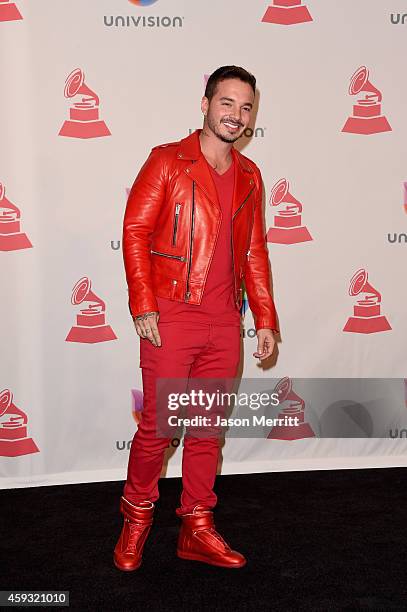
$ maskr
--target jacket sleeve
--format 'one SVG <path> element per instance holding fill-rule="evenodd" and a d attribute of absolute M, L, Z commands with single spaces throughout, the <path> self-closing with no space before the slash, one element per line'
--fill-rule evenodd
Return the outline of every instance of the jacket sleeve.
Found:
<path fill-rule="evenodd" d="M 244 277 L 249 306 L 254 316 L 256 330 L 264 328 L 268 328 L 278 332 L 276 311 L 271 291 L 271 282 L 270 278 L 271 274 L 268 250 L 266 240 L 266 232 L 264 224 L 262 199 L 263 191 L 261 175 L 259 170 L 256 166 L 255 170 L 257 187 L 252 231 L 249 250 L 246 261 Z"/>
<path fill-rule="evenodd" d="M 124 216 L 122 243 L 124 263 L 129 295 L 129 307 L 132 317 L 151 311 L 159 311 L 152 284 L 150 252 L 152 236 L 166 192 L 166 176 L 165 165 L 159 150 L 153 149 L 138 174 L 132 186 L 128 199 Z"/>

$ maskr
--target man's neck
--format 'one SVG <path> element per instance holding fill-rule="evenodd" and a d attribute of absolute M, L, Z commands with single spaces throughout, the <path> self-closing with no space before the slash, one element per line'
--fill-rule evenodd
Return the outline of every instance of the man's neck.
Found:
<path fill-rule="evenodd" d="M 229 166 L 231 162 L 231 151 L 233 144 L 221 141 L 205 124 L 199 136 L 201 151 L 204 156 L 212 166 L 218 169 L 223 169 Z"/>

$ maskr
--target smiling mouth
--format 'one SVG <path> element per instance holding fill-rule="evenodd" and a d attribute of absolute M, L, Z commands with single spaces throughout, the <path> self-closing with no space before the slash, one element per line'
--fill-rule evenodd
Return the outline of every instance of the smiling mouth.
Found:
<path fill-rule="evenodd" d="M 238 128 L 242 126 L 240 124 L 228 121 L 224 121 L 223 123 L 226 127 L 230 129 L 235 130 L 240 129 Z"/>

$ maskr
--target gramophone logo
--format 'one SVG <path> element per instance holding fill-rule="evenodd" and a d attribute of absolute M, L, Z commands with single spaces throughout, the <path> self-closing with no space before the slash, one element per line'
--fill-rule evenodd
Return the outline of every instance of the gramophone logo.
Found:
<path fill-rule="evenodd" d="M 29 248 L 33 246 L 25 233 L 20 230 L 20 210 L 6 198 L 4 185 L 0 182 L 0 251 L 11 251 Z"/>
<path fill-rule="evenodd" d="M 274 425 L 266 438 L 270 439 L 291 440 L 316 437 L 311 425 L 305 419 L 305 403 L 303 399 L 295 393 L 291 379 L 289 377 L 285 377 L 278 382 L 273 391 L 278 394 L 279 401 L 279 405 L 282 409 L 277 418 L 283 421 L 283 425 Z M 295 419 L 296 425 L 285 425 L 284 423 L 288 421 L 290 416 L 292 421 Z"/>
<path fill-rule="evenodd" d="M 381 114 L 381 108 L 382 94 L 369 80 L 369 71 L 365 66 L 361 66 L 351 77 L 349 89 L 349 94 L 353 96 L 362 94 L 353 107 L 353 115 L 348 118 L 342 130 L 344 132 L 367 135 L 383 132 L 391 131 L 391 128 L 385 116 Z"/>
<path fill-rule="evenodd" d="M 105 323 L 105 302 L 100 299 L 91 289 L 91 280 L 87 277 L 83 277 L 77 282 L 72 291 L 71 302 L 74 305 L 78 305 L 84 302 L 90 302 L 89 307 L 81 309 L 76 318 L 78 323 L 72 327 L 65 341 L 83 343 L 97 343 L 117 339 L 111 327 Z"/>
<path fill-rule="evenodd" d="M 292 25 L 312 21 L 312 18 L 306 5 L 302 4 L 302 0 L 273 0 L 273 3 L 267 9 L 262 19 L 263 22 L 285 25 Z"/>
<path fill-rule="evenodd" d="M 349 296 L 356 296 L 362 294 L 366 294 L 363 298 L 358 300 L 354 307 L 354 315 L 349 318 L 343 330 L 349 332 L 367 334 L 391 330 L 392 328 L 384 315 L 381 315 L 381 295 L 368 281 L 368 275 L 365 269 L 359 269 L 353 276 L 350 282 L 349 291 Z"/>
<path fill-rule="evenodd" d="M 4 389 L 0 394 L 0 456 L 9 457 L 14 457 L 40 452 L 33 439 L 27 436 L 27 427 L 28 419 L 26 414 L 13 404 L 13 393 L 8 389 Z"/>
<path fill-rule="evenodd" d="M 99 119 L 99 97 L 84 83 L 85 77 L 84 73 L 81 69 L 77 68 L 70 73 L 67 78 L 65 84 L 64 94 L 66 98 L 73 99 L 69 112 L 70 116 L 69 120 L 65 121 L 59 133 L 60 136 L 84 139 L 102 137 L 112 135 L 104 121 Z"/>
<path fill-rule="evenodd" d="M 9 21 L 19 20 L 23 19 L 23 18 L 17 7 L 15 3 L 8 0 L 0 0 L 0 22 Z"/>
<path fill-rule="evenodd" d="M 281 204 L 285 205 L 274 216 L 274 226 L 269 229 L 267 233 L 267 241 L 272 243 L 285 244 L 293 244 L 313 240 L 307 228 L 302 225 L 302 205 L 289 191 L 289 184 L 286 178 L 281 178 L 274 186 L 272 190 L 269 203 L 272 207 L 276 207 Z"/>
<path fill-rule="evenodd" d="M 143 404 L 143 392 L 138 389 L 131 389 L 132 399 L 132 415 L 138 426 L 140 423 L 142 418 Z"/>

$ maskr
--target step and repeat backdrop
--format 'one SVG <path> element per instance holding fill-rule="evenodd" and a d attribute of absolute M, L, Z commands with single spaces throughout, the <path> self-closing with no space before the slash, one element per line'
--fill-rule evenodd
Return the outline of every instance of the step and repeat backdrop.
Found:
<path fill-rule="evenodd" d="M 251 356 L 258 346 L 248 299 L 242 306 L 242 377 L 259 380 L 259 389 L 274 381 L 285 398 L 278 414 L 298 416 L 301 428 L 276 428 L 264 437 L 232 437 L 223 448 L 219 471 L 224 474 L 281 470 L 347 468 L 407 465 L 406 390 L 403 377 L 407 376 L 406 258 L 407 248 L 407 80 L 403 78 L 407 44 L 407 0 L 384 3 L 367 0 L 135 0 L 0 0 L 0 246 L 1 268 L 0 471 L 4 488 L 125 478 L 130 443 L 142 415 L 143 401 L 138 339 L 130 316 L 121 245 L 123 216 L 130 187 L 153 145 L 179 140 L 203 125 L 200 104 L 207 76 L 220 65 L 241 64 L 258 78 L 256 116 L 236 146 L 259 165 L 264 179 L 264 210 L 275 300 L 281 332 L 273 365 L 265 369 Z M 297 379 L 397 379 L 396 398 L 373 411 L 361 402 L 328 410 L 309 403 Z M 172 439 L 163 476 L 181 475 L 182 440 Z"/>

